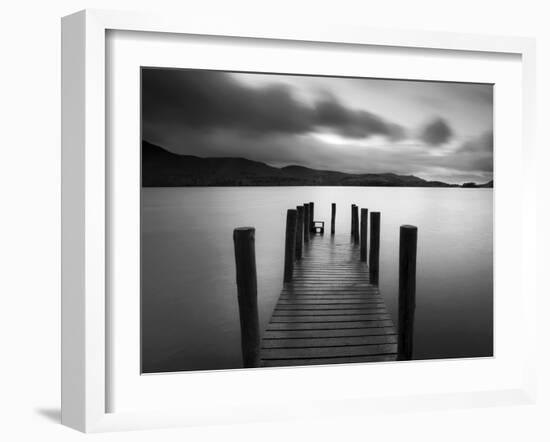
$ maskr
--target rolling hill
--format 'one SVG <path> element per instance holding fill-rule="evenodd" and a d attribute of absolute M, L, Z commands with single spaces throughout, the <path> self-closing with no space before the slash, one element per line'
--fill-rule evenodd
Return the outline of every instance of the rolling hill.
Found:
<path fill-rule="evenodd" d="M 428 181 L 412 175 L 399 175 L 391 173 L 375 174 L 351 174 L 335 171 L 317 170 L 301 166 L 293 165 L 280 168 L 273 167 L 261 162 L 254 161 L 243 158 L 229 158 L 219 157 L 203 158 L 195 156 L 174 154 L 156 145 L 143 140 L 142 145 L 142 187 L 149 187 L 228 186 L 378 186 L 401 187 L 458 187 L 460 186 L 437 181 Z M 492 182 L 479 187 L 492 187 Z"/>

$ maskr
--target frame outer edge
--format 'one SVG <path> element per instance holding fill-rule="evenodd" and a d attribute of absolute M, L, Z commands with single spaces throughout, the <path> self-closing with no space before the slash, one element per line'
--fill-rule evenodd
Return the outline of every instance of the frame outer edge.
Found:
<path fill-rule="evenodd" d="M 62 424 L 84 432 L 94 431 L 105 416 L 106 406 L 106 329 L 105 304 L 106 281 L 105 204 L 106 200 L 105 123 L 105 27 L 87 10 L 62 18 L 62 231 L 62 362 L 62 379 L 61 418 Z M 103 113 L 103 118 L 98 118 L 99 113 Z"/>
<path fill-rule="evenodd" d="M 62 214 L 61 241 L 61 318 L 61 424 L 83 431 L 85 426 L 85 361 L 85 325 L 84 256 L 85 251 L 84 242 L 85 221 L 84 196 L 85 100 L 85 14 L 80 12 L 62 19 L 61 41 L 62 45 L 61 78 L 62 85 L 61 102 L 62 131 L 61 164 L 62 171 L 61 186 L 61 210 Z"/>
<path fill-rule="evenodd" d="M 537 231 L 538 225 L 537 203 L 540 199 L 537 183 L 537 139 L 538 122 L 537 117 L 537 41 L 533 38 L 524 41 L 522 56 L 522 104 L 523 108 L 522 135 L 523 168 L 522 191 L 522 210 L 524 227 L 525 231 Z M 536 362 L 538 357 L 537 337 L 543 335 L 539 332 L 541 320 L 532 307 L 541 305 L 540 297 L 541 293 L 538 284 L 537 265 L 531 266 L 526 264 L 528 256 L 535 256 L 535 264 L 538 257 L 536 240 L 524 234 L 522 268 L 522 289 L 523 295 L 522 304 L 524 317 L 529 338 L 525 345 L 526 364 L 523 390 L 529 398 L 531 403 L 536 403 L 538 399 L 538 381 L 539 375 Z"/>

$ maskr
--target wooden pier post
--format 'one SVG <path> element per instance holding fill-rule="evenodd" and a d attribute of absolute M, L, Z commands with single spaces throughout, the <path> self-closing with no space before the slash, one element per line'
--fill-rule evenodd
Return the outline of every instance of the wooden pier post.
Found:
<path fill-rule="evenodd" d="M 375 284 L 379 284 L 379 265 L 380 243 L 380 212 L 370 212 L 370 238 L 369 261 L 369 274 L 371 283 Z"/>
<path fill-rule="evenodd" d="M 360 211 L 361 216 L 360 221 L 360 260 L 363 262 L 367 262 L 367 243 L 368 221 L 368 209 L 362 207 Z"/>
<path fill-rule="evenodd" d="M 408 360 L 412 359 L 413 353 L 413 340 L 416 292 L 416 267 L 417 245 L 417 227 L 409 225 L 401 225 L 400 230 L 399 269 L 399 295 L 398 356 L 399 360 Z"/>
<path fill-rule="evenodd" d="M 284 282 L 288 282 L 292 280 L 294 263 L 295 257 L 296 239 L 297 211 L 296 209 L 288 209 L 287 214 L 286 224 L 285 247 L 284 276 Z"/>
<path fill-rule="evenodd" d="M 243 364 L 244 368 L 258 367 L 260 359 L 260 335 L 258 311 L 257 296 L 257 282 L 255 252 L 255 229 L 252 227 L 242 227 L 234 229 L 233 235 L 236 267 L 236 276 L 241 334 L 241 345 Z"/>
<path fill-rule="evenodd" d="M 336 203 L 332 203 L 331 206 L 331 235 L 334 235 L 335 233 L 335 226 L 336 208 Z"/>
<path fill-rule="evenodd" d="M 357 205 L 353 204 L 351 206 L 351 236 L 354 237 L 354 207 Z"/>
<path fill-rule="evenodd" d="M 302 257 L 303 244 L 304 230 L 304 206 L 297 206 L 297 214 L 296 237 L 296 249 L 295 253 L 296 259 L 301 259 Z"/>
<path fill-rule="evenodd" d="M 310 204 L 306 203 L 303 205 L 304 211 L 304 218 L 303 233 L 303 237 L 304 243 L 305 243 L 309 242 L 310 236 L 310 214 L 309 205 Z"/>
<path fill-rule="evenodd" d="M 353 239 L 355 244 L 359 244 L 359 209 L 357 205 L 353 205 Z"/>
<path fill-rule="evenodd" d="M 312 202 L 309 203 L 310 207 L 310 217 L 311 215 L 310 222 L 310 232 L 314 233 L 314 203 Z"/>

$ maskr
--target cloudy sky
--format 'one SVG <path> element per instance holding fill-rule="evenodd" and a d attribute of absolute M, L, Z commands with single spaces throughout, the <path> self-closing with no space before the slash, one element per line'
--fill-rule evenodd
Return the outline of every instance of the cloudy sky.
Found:
<path fill-rule="evenodd" d="M 389 172 L 415 175 L 427 179 L 458 183 L 469 181 L 481 183 L 493 179 L 493 85 L 478 84 L 429 82 L 237 73 L 194 70 L 142 69 L 142 123 L 143 139 L 161 146 L 173 152 L 204 157 L 243 157 L 279 167 L 294 164 L 320 169 L 357 173 L 378 173 Z"/>

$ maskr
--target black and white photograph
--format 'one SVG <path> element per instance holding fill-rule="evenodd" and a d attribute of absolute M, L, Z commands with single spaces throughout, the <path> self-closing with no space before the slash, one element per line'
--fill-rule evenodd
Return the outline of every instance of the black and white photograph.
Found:
<path fill-rule="evenodd" d="M 284 367 L 459 358 L 493 357 L 493 84 L 184 69 L 141 67 L 141 373 L 157 373 L 271 367 Z"/>

